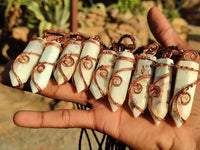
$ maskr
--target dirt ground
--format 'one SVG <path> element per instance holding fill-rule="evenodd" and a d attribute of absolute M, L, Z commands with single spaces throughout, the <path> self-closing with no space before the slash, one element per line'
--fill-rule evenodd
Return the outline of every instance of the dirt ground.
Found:
<path fill-rule="evenodd" d="M 48 129 L 50 128 L 42 129 L 37 129 L 23 128 L 15 126 L 12 120 L 14 113 L 19 110 L 50 110 L 49 101 L 50 103 L 51 99 L 38 95 L 16 89 L 0 84 L 0 150 L 75 150 L 79 149 L 79 138 L 81 129 Z M 98 149 L 98 145 L 93 136 L 91 130 L 87 130 L 89 134 L 93 148 L 94 149 Z M 85 134 L 83 134 L 82 149 L 85 150 L 89 149 Z M 104 134 L 96 132 L 100 140 Z"/>

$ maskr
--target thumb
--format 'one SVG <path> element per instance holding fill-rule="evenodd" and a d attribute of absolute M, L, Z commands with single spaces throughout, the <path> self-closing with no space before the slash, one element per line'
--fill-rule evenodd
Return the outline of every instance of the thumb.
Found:
<path fill-rule="evenodd" d="M 152 33 L 159 43 L 166 47 L 171 46 L 177 46 L 181 49 L 192 49 L 188 46 L 182 41 L 173 27 L 167 19 L 161 12 L 158 8 L 154 7 L 150 9 L 148 13 L 147 18 L 149 26 L 150 29 Z"/>

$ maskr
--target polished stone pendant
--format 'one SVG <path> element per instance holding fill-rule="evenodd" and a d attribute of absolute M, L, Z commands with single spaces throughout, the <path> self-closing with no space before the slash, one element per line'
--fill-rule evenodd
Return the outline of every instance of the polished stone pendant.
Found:
<path fill-rule="evenodd" d="M 143 53 L 140 54 L 135 56 L 137 61 L 136 62 L 135 69 L 132 78 L 129 88 L 128 97 L 128 103 L 129 107 L 133 114 L 136 118 L 142 113 L 143 113 L 147 106 L 149 95 L 149 87 L 152 81 L 152 79 L 154 71 L 154 65 L 156 61 L 156 57 L 154 55 L 156 54 L 159 47 L 157 44 L 153 43 L 145 47 L 144 48 Z"/>
<path fill-rule="evenodd" d="M 168 112 L 169 103 L 171 90 L 172 81 L 173 69 L 174 62 L 172 59 L 168 58 L 159 58 L 161 59 L 157 59 L 155 73 L 154 80 L 153 84 L 150 85 L 149 92 L 149 107 L 148 105 L 149 111 L 156 125 L 159 125 L 164 119 Z"/>
<path fill-rule="evenodd" d="M 130 35 L 123 35 L 117 43 L 113 42 L 110 48 L 102 50 L 102 46 L 105 46 L 98 35 L 90 38 L 81 33 L 73 32 L 68 33 L 61 30 L 51 29 L 44 31 L 44 38 L 37 38 L 31 41 L 24 50 L 15 60 L 11 67 L 9 74 L 12 86 L 22 88 L 31 76 L 30 86 L 33 93 L 38 93 L 47 87 L 49 81 L 53 74 L 58 85 L 70 82 L 75 86 L 76 92 L 81 92 L 89 89 L 94 98 L 104 100 L 103 97 L 107 96 L 111 108 L 113 112 L 117 111 L 124 103 L 127 97 L 128 105 L 134 117 L 137 117 L 144 113 L 147 107 L 156 125 L 159 125 L 165 118 L 169 111 L 177 127 L 181 127 L 183 123 L 187 120 L 190 115 L 194 99 L 197 84 L 200 80 L 198 77 L 199 73 L 199 54 L 193 50 L 181 50 L 176 46 L 171 46 L 162 52 L 162 58 L 159 52 L 157 44 L 151 44 L 146 46 L 142 53 L 140 51 L 135 54 L 135 39 Z"/>
<path fill-rule="evenodd" d="M 112 50 L 103 50 L 100 54 L 98 64 L 93 74 L 92 81 L 90 86 L 90 90 L 93 95 L 96 98 L 94 99 L 99 99 L 107 95 L 108 91 L 108 83 L 113 72 L 113 67 L 114 61 L 116 57 L 116 52 Z"/>
<path fill-rule="evenodd" d="M 97 62 L 98 54 L 99 54 L 101 49 L 100 46 L 99 37 L 93 37 L 95 38 L 91 38 L 88 40 L 84 41 L 82 50 L 79 61 L 77 63 L 76 69 L 73 76 L 73 81 L 75 86 L 78 93 L 82 92 L 84 90 L 88 89 L 89 86 L 91 81 L 93 72 L 95 68 Z"/>
<path fill-rule="evenodd" d="M 136 66 L 134 72 L 131 83 L 129 89 L 129 106 L 134 116 L 134 117 L 138 117 L 141 113 L 143 113 L 147 106 L 149 95 L 149 87 L 152 81 L 152 78 L 154 70 L 154 62 L 156 61 L 156 57 L 154 55 L 150 54 L 140 54 L 137 58 Z"/>
<path fill-rule="evenodd" d="M 60 57 L 56 63 L 56 66 L 54 72 L 54 77 L 59 85 L 60 85 L 67 82 L 71 79 L 72 75 L 75 70 L 75 67 L 78 61 L 81 52 L 82 46 L 82 42 L 80 41 L 71 40 L 67 41 L 63 47 L 64 47 L 64 49 Z"/>
<path fill-rule="evenodd" d="M 190 115 L 194 98 L 195 95 L 196 85 L 199 81 L 198 79 L 199 67 L 199 63 L 195 62 L 199 57 L 198 53 L 196 51 L 192 50 L 187 50 L 183 55 L 183 59 L 178 62 L 175 66 L 177 69 L 176 78 L 174 88 L 174 95 L 170 103 L 170 113 L 177 127 L 181 127 L 185 120 L 186 121 Z M 188 58 L 190 59 L 192 60 L 188 60 Z"/>
<path fill-rule="evenodd" d="M 50 41 L 46 46 L 42 55 L 40 59 L 38 64 L 34 67 L 32 72 L 30 84 L 32 92 L 35 93 L 39 92 L 44 89 L 46 88 L 52 74 L 53 69 L 59 55 L 62 50 L 61 44 L 55 41 Z"/>
<path fill-rule="evenodd" d="M 120 106 L 122 106 L 126 98 L 128 90 L 129 85 L 131 78 L 132 71 L 134 70 L 135 60 L 133 53 L 135 50 L 136 45 L 134 37 L 130 36 L 132 35 L 125 34 L 119 39 L 118 43 L 115 43 L 116 46 L 117 56 L 114 63 L 114 68 L 113 73 L 110 78 L 108 85 L 108 98 L 111 108 L 113 112 L 117 111 Z M 128 39 L 128 43 L 127 41 Z"/>
<path fill-rule="evenodd" d="M 124 102 L 125 101 L 128 89 L 132 71 L 134 68 L 135 59 L 132 53 L 128 51 L 123 51 L 118 53 L 114 67 L 114 70 L 109 82 L 108 89 L 108 99 L 113 112 L 117 111 L 118 107 L 122 105 Z"/>
<path fill-rule="evenodd" d="M 47 41 L 42 38 L 38 37 L 38 38 L 31 40 L 22 53 L 16 58 L 11 67 L 9 74 L 12 86 L 16 87 L 23 88 L 24 83 L 26 83 L 30 77 L 31 75 L 32 70 L 39 60 L 43 51 L 44 45 L 45 47 L 46 42 Z"/>

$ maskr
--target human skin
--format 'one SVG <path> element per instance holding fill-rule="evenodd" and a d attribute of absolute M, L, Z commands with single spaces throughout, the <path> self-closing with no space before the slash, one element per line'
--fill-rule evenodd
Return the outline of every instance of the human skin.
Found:
<path fill-rule="evenodd" d="M 135 119 L 128 107 L 127 102 L 115 112 L 112 112 L 107 97 L 99 100 L 95 100 L 92 95 L 88 92 L 77 93 L 73 85 L 69 83 L 62 85 L 57 85 L 53 78 L 49 83 L 46 89 L 45 89 L 39 94 L 49 97 L 73 102 L 85 105 L 90 105 L 91 109 L 87 110 L 62 110 L 41 112 L 39 111 L 20 111 L 15 114 L 13 118 L 15 124 L 22 127 L 37 128 L 90 128 L 105 133 L 137 150 L 155 150 L 159 149 L 166 150 L 170 149 L 173 150 L 193 150 L 200 149 L 200 95 L 199 97 L 200 87 L 198 83 L 190 118 L 179 128 L 176 127 L 171 117 L 168 115 L 165 120 L 158 126 L 155 125 L 149 113 L 147 112 Z M 155 7 L 150 9 L 147 17 L 149 26 L 152 33 L 159 43 L 166 47 L 171 46 L 177 46 L 181 49 L 187 50 L 188 49 L 192 49 L 182 41 L 172 26 L 163 14 Z"/>

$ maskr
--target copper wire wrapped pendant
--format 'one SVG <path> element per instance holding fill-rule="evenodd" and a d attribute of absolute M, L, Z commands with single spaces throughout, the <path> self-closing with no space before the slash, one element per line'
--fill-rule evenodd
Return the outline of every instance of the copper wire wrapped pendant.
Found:
<path fill-rule="evenodd" d="M 177 127 L 180 127 L 188 118 L 191 112 L 193 102 L 195 94 L 196 86 L 196 85 L 199 81 L 198 77 L 199 71 L 199 63 L 195 62 L 199 59 L 199 55 L 196 51 L 192 50 L 187 50 L 189 51 L 185 51 L 182 55 L 182 60 L 179 61 L 175 66 L 175 67 L 177 70 L 175 83 L 174 88 L 174 94 L 171 100 L 170 105 L 170 113 Z"/>
<path fill-rule="evenodd" d="M 43 39 L 39 37 L 38 38 L 31 40 L 24 50 L 15 60 L 11 67 L 11 69 L 9 73 L 12 86 L 22 88 L 23 84 L 26 83 L 31 75 L 32 70 L 33 68 L 38 62 L 43 51 L 44 45 L 45 47 L 46 40 Z"/>
<path fill-rule="evenodd" d="M 143 53 L 138 56 L 136 56 L 136 60 L 137 60 L 135 69 L 133 75 L 131 83 L 129 89 L 129 99 L 128 103 L 131 110 L 134 116 L 134 117 L 138 117 L 141 113 L 143 113 L 147 106 L 149 96 L 149 92 L 148 92 L 150 84 L 151 84 L 153 76 L 154 68 L 154 64 L 156 61 L 156 57 L 154 56 L 159 47 L 155 44 L 151 44 L 145 48 Z M 152 51 L 151 53 L 149 52 Z M 154 55 L 152 54 L 155 53 Z"/>
<path fill-rule="evenodd" d="M 163 119 L 164 119 L 168 112 L 168 105 L 170 98 L 171 89 L 172 81 L 173 69 L 173 65 L 174 63 L 172 59 L 168 58 L 159 58 L 161 59 L 157 59 L 156 66 L 155 74 L 154 78 L 154 82 L 150 85 L 149 92 L 149 111 L 151 114 L 154 121 L 157 125 L 159 125 Z"/>
<path fill-rule="evenodd" d="M 113 72 L 113 64 L 116 56 L 116 52 L 112 50 L 103 50 L 99 56 L 99 59 L 98 64 L 93 74 L 92 81 L 90 86 L 90 90 L 93 95 L 96 98 L 94 99 L 99 99 L 107 95 L 108 91 L 108 83 Z"/>
<path fill-rule="evenodd" d="M 80 41 L 69 40 L 64 48 L 64 49 L 60 57 L 56 63 L 55 69 L 54 72 L 54 77 L 59 85 L 65 83 L 69 81 L 67 80 L 70 80 L 75 69 L 75 67 L 79 58 L 81 52 L 82 46 L 82 42 Z"/>
<path fill-rule="evenodd" d="M 118 107 L 122 105 L 124 102 L 126 98 L 127 93 L 130 80 L 132 71 L 134 70 L 135 58 L 133 54 L 133 52 L 135 48 L 135 40 L 132 36 L 128 35 L 123 35 L 118 42 L 118 53 L 115 61 L 114 70 L 109 82 L 108 87 L 108 99 L 113 112 L 117 111 Z M 133 44 L 124 44 L 123 45 L 122 40 L 126 38 L 130 38 L 131 39 Z"/>
<path fill-rule="evenodd" d="M 200 82 L 198 77 L 199 71 L 199 54 L 193 50 L 179 50 L 177 46 L 172 46 L 165 49 L 161 58 L 158 54 L 158 44 L 151 44 L 145 47 L 142 53 L 135 55 L 135 49 L 136 45 L 135 40 L 131 35 L 123 35 L 116 44 L 114 41 L 109 48 L 105 47 L 99 36 L 92 37 L 88 37 L 81 33 L 68 33 L 61 30 L 52 29 L 44 31 L 44 37 L 35 39 L 28 44 L 23 53 L 18 56 L 14 62 L 9 73 L 12 85 L 15 87 L 21 87 L 25 84 L 31 76 L 30 85 L 33 93 L 41 92 L 47 85 L 53 73 L 58 84 L 66 84 L 71 78 L 77 92 L 81 92 L 85 90 L 90 90 L 95 99 L 100 99 L 106 96 L 114 113 L 118 108 L 122 106 L 127 97 L 129 107 L 132 112 L 134 117 L 136 117 L 148 110 L 154 121 L 158 126 L 165 118 L 168 112 L 169 112 L 178 128 L 188 119 L 191 112 L 193 102 L 196 88 L 196 84 Z M 131 44 L 125 41 L 127 39 L 131 40 Z"/>
<path fill-rule="evenodd" d="M 59 55 L 62 50 L 61 44 L 55 41 L 50 41 L 45 48 L 43 53 L 39 61 L 39 62 L 34 68 L 32 72 L 30 84 L 32 92 L 35 93 L 39 92 L 44 89 L 45 89 L 50 79 L 55 63 Z"/>
<path fill-rule="evenodd" d="M 73 76 L 73 81 L 75 86 L 78 93 L 83 91 L 84 90 L 88 89 L 88 87 L 90 84 L 92 77 L 93 72 L 95 68 L 97 62 L 98 54 L 99 54 L 101 49 L 100 46 L 99 37 L 93 37 L 95 38 L 91 38 L 85 41 L 84 40 L 83 47 L 80 57 L 79 61 L 77 63 L 76 69 Z"/>

